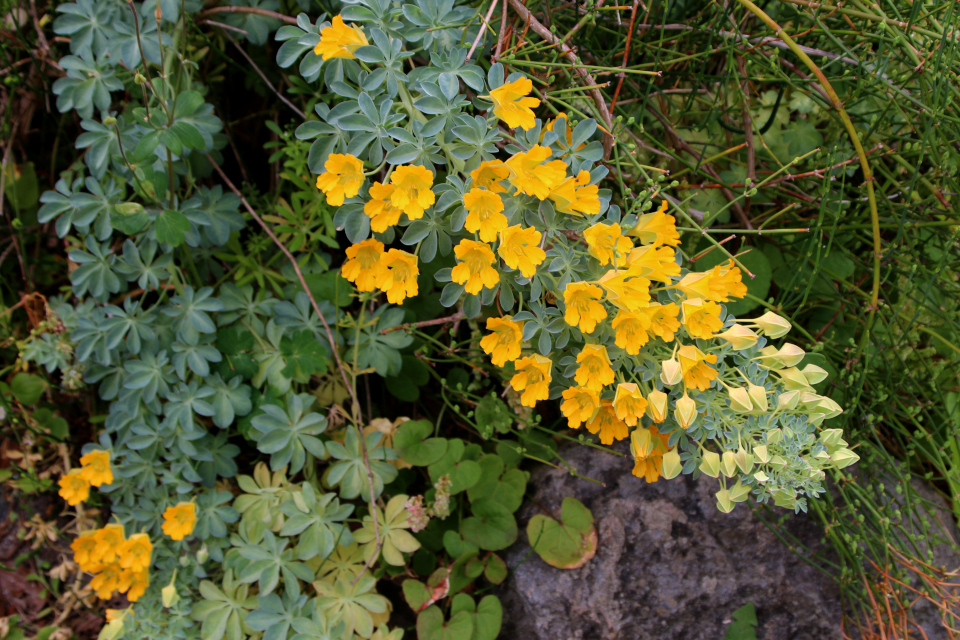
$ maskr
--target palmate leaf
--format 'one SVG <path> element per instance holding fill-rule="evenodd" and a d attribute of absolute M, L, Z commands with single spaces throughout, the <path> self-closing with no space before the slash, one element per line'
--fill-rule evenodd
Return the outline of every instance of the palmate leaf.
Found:
<path fill-rule="evenodd" d="M 235 578 L 232 570 L 226 570 L 221 587 L 209 580 L 200 581 L 199 589 L 203 600 L 194 605 L 191 616 L 196 622 L 202 622 L 200 638 L 204 640 L 241 640 L 245 637 L 244 622 L 248 612 L 257 607 L 257 597 L 248 595 L 249 586 L 238 582 Z"/>
<path fill-rule="evenodd" d="M 362 637 L 369 637 L 373 631 L 373 621 L 371 613 L 383 613 L 387 610 L 388 602 L 386 598 L 375 593 L 376 580 L 368 575 L 353 583 L 338 581 L 332 586 L 324 582 L 319 582 L 315 585 L 319 595 L 316 601 L 316 606 L 325 612 L 331 619 L 344 622 L 346 637 L 351 637 L 354 631 Z"/>
<path fill-rule="evenodd" d="M 259 608 L 252 611 L 247 615 L 246 624 L 255 631 L 265 631 L 262 640 L 286 640 L 290 629 L 295 621 L 312 613 L 312 601 L 308 603 L 306 596 L 301 596 L 298 589 L 294 594 L 285 592 L 282 600 L 277 594 L 260 595 L 257 600 Z"/>
<path fill-rule="evenodd" d="M 109 243 L 98 244 L 92 235 L 87 235 L 85 243 L 86 251 L 74 250 L 68 253 L 71 260 L 81 265 L 73 271 L 70 276 L 75 295 L 81 297 L 88 293 L 97 300 L 105 301 L 109 294 L 117 293 L 121 288 L 121 280 L 113 269 L 117 258 L 110 249 Z"/>
<path fill-rule="evenodd" d="M 314 398 L 307 394 L 289 394 L 286 410 L 273 405 L 265 405 L 261 407 L 261 413 L 253 418 L 251 422 L 256 431 L 253 435 L 257 441 L 257 447 L 263 453 L 271 454 L 270 466 L 274 471 L 289 464 L 291 473 L 295 473 L 304 467 L 307 451 L 317 457 L 324 457 L 324 443 L 316 437 L 327 428 L 327 418 L 319 413 L 305 413 L 314 402 Z"/>
<path fill-rule="evenodd" d="M 362 329 L 358 337 L 352 331 L 349 338 L 351 349 L 347 358 L 356 358 L 358 367 L 362 369 L 371 367 L 375 368 L 378 374 L 385 377 L 398 374 L 402 367 L 402 359 L 399 350 L 412 343 L 414 337 L 403 331 L 393 331 L 384 335 L 380 331 L 397 326 L 403 322 L 404 314 L 403 309 L 389 305 L 383 305 L 374 313 L 377 323 Z"/>
<path fill-rule="evenodd" d="M 257 582 L 260 593 L 264 595 L 273 593 L 282 578 L 285 596 L 297 597 L 300 592 L 299 579 L 310 583 L 316 574 L 305 564 L 294 559 L 293 550 L 287 548 L 287 540 L 278 540 L 270 530 L 264 532 L 263 538 L 259 544 L 249 544 L 239 547 L 238 551 L 242 557 L 250 561 L 240 571 L 238 576 L 241 582 L 248 583 Z"/>
<path fill-rule="evenodd" d="M 223 429 L 227 428 L 233 423 L 236 416 L 245 416 L 252 410 L 251 391 L 249 386 L 242 384 L 241 376 L 235 376 L 228 382 L 224 382 L 219 374 L 214 374 L 207 380 L 207 384 L 214 392 L 209 401 L 213 409 L 213 421 L 215 425 Z"/>
<path fill-rule="evenodd" d="M 407 563 L 402 553 L 413 553 L 422 546 L 409 531 L 408 513 L 404 506 L 408 498 L 408 495 L 400 494 L 392 497 L 386 506 L 385 510 L 375 507 L 377 518 L 376 528 L 370 515 L 364 516 L 363 528 L 356 532 L 354 537 L 364 548 L 364 555 L 367 562 L 378 551 L 377 538 L 377 529 L 379 528 L 380 545 L 379 550 L 382 554 L 384 561 L 393 566 L 403 566 Z"/>
<path fill-rule="evenodd" d="M 304 383 L 308 382 L 312 375 L 326 373 L 329 363 L 329 351 L 324 343 L 317 340 L 311 332 L 303 330 L 291 336 L 286 336 L 281 340 L 280 351 L 287 364 L 281 372 L 287 377 L 297 382 Z"/>
<path fill-rule="evenodd" d="M 329 469 L 326 480 L 332 485 L 339 485 L 341 498 L 352 499 L 361 496 L 365 501 L 370 499 L 370 482 L 359 437 L 356 429 L 348 429 L 344 443 L 332 442 L 327 443 L 327 450 L 337 461 Z M 378 497 L 383 491 L 384 484 L 388 484 L 396 478 L 398 472 L 396 468 L 384 461 L 396 459 L 396 452 L 390 448 L 379 446 L 383 435 L 376 431 L 365 436 L 365 443 L 368 454 L 369 465 L 373 475 L 373 497 Z"/>
<path fill-rule="evenodd" d="M 175 328 L 181 340 L 188 344 L 196 344 L 201 333 L 212 333 L 216 332 L 216 327 L 208 313 L 222 310 L 222 303 L 217 299 L 212 297 L 214 292 L 211 287 L 205 287 L 195 292 L 192 286 L 186 285 L 182 293 L 171 298 L 170 305 L 163 309 L 164 314 L 175 319 Z"/>
<path fill-rule="evenodd" d="M 123 84 L 115 75 L 112 67 L 107 59 L 98 57 L 94 59 L 91 54 L 86 53 L 79 56 L 66 56 L 58 61 L 67 73 L 67 77 L 59 78 L 53 85 L 52 90 L 57 97 L 57 108 L 62 114 L 74 108 L 82 118 L 91 118 L 95 107 L 101 111 L 109 110 L 111 100 L 109 92 L 123 90 Z"/>
<path fill-rule="evenodd" d="M 342 523 L 353 511 L 353 505 L 341 503 L 333 492 L 318 496 L 310 483 L 304 483 L 300 492 L 294 493 L 291 498 L 281 505 L 280 510 L 289 517 L 280 532 L 281 536 L 299 536 L 296 551 L 298 559 L 326 558 L 331 554 L 337 545 L 351 545 L 353 538 L 349 530 Z"/>
<path fill-rule="evenodd" d="M 59 4 L 56 9 L 61 15 L 56 18 L 53 27 L 56 34 L 69 37 L 71 52 L 77 55 L 90 55 L 101 56 L 106 52 L 111 40 L 116 35 L 112 27 L 123 5 L 118 2 L 99 2 L 95 0 L 77 0 L 76 2 Z"/>

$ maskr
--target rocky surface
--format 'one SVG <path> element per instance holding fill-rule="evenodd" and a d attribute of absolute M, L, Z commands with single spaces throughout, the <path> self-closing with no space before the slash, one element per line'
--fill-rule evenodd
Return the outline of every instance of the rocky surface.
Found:
<path fill-rule="evenodd" d="M 748 602 L 754 604 L 758 619 L 757 638 L 764 640 L 841 640 L 841 606 L 837 584 L 788 549 L 744 504 L 727 515 L 715 509 L 716 480 L 707 477 L 694 482 L 689 476 L 650 484 L 631 476 L 629 461 L 585 447 L 571 447 L 560 453 L 580 474 L 606 482 L 606 487 L 576 478 L 561 470 L 545 467 L 534 470 L 530 484 L 534 500 L 529 500 L 518 516 L 522 532 L 529 518 L 545 509 L 558 515 L 563 497 L 574 496 L 592 510 L 600 537 L 596 557 L 580 570 L 560 570 L 549 566 L 527 547 L 525 533 L 507 555 L 508 566 L 517 567 L 500 593 L 505 608 L 503 637 L 527 640 L 723 640 L 733 612 Z M 783 532 L 801 541 L 813 556 L 829 553 L 819 542 L 822 533 L 814 520 L 802 514 L 779 525 Z M 929 638 L 946 637 L 933 631 Z"/>

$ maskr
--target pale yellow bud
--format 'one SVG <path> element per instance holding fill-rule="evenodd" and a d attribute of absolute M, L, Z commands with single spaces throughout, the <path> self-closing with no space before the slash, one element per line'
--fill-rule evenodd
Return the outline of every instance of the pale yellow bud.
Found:
<path fill-rule="evenodd" d="M 724 513 L 730 513 L 733 509 L 735 505 L 731 499 L 729 490 L 725 489 L 721 489 L 716 494 L 718 511 L 719 510 Z"/>
<path fill-rule="evenodd" d="M 180 598 L 172 579 L 171 583 L 161 589 L 161 596 L 163 605 L 165 608 L 169 608 L 177 604 Z"/>
<path fill-rule="evenodd" d="M 735 324 L 726 331 L 716 336 L 729 342 L 733 349 L 738 350 L 744 350 L 749 348 L 756 344 L 758 337 L 752 330 L 739 324 Z"/>
<path fill-rule="evenodd" d="M 718 477 L 720 472 L 721 460 L 719 455 L 712 451 L 704 451 L 701 464 L 699 468 L 702 473 L 714 478 Z"/>
<path fill-rule="evenodd" d="M 753 453 L 756 459 L 760 461 L 761 463 L 765 463 L 769 461 L 770 457 L 768 453 L 767 445 L 758 445 L 753 447 Z"/>
<path fill-rule="evenodd" d="M 672 386 L 677 384 L 682 381 L 682 369 L 680 363 L 675 359 L 672 358 L 662 363 L 662 370 L 660 378 L 665 385 Z"/>
<path fill-rule="evenodd" d="M 665 479 L 669 480 L 679 475 L 682 470 L 682 464 L 680 455 L 676 449 L 673 449 L 666 452 L 662 457 L 662 474 Z"/>
<path fill-rule="evenodd" d="M 797 390 L 801 391 L 808 390 L 812 390 L 807 379 L 801 371 L 795 367 L 789 367 L 775 372 L 780 376 L 783 386 L 789 390 Z"/>
<path fill-rule="evenodd" d="M 859 460 L 859 456 L 849 449 L 845 448 L 841 448 L 836 451 L 829 457 L 836 469 L 841 469 L 853 464 Z"/>
<path fill-rule="evenodd" d="M 741 446 L 733 457 L 740 471 L 745 474 L 750 473 L 754 465 L 754 457 Z"/>
<path fill-rule="evenodd" d="M 650 430 L 639 426 L 631 435 L 631 453 L 636 457 L 646 457 L 653 450 L 653 445 Z"/>
<path fill-rule="evenodd" d="M 786 367 L 794 367 L 802 361 L 806 354 L 806 352 L 798 346 L 791 343 L 785 343 L 778 352 L 779 357 Z"/>
<path fill-rule="evenodd" d="M 767 431 L 766 435 L 767 437 L 767 442 L 771 445 L 776 445 L 780 442 L 782 437 L 782 433 L 779 428 Z"/>
<path fill-rule="evenodd" d="M 98 636 L 98 640 L 115 640 L 123 634 L 124 628 L 124 622 L 122 617 L 120 617 L 111 621 L 102 628 Z"/>
<path fill-rule="evenodd" d="M 728 478 L 733 476 L 736 472 L 736 467 L 735 454 L 731 451 L 725 451 L 722 456 L 721 461 L 721 472 Z"/>
<path fill-rule="evenodd" d="M 728 390 L 730 398 L 730 405 L 734 412 L 743 413 L 751 412 L 753 409 L 753 404 L 747 389 L 740 387 L 728 387 Z"/>
<path fill-rule="evenodd" d="M 653 390 L 647 397 L 648 402 L 647 409 L 647 414 L 654 422 L 659 423 L 663 422 L 666 418 L 669 398 L 666 393 L 658 390 Z"/>
<path fill-rule="evenodd" d="M 785 366 L 779 356 L 779 350 L 775 347 L 771 345 L 762 348 L 759 355 L 753 359 L 757 361 L 764 367 L 769 368 L 781 368 Z"/>
<path fill-rule="evenodd" d="M 827 371 L 817 365 L 811 364 L 807 364 L 801 371 L 811 385 L 815 385 L 826 379 L 829 375 Z"/>
<path fill-rule="evenodd" d="M 759 482 L 763 483 L 769 480 L 769 476 L 761 470 L 754 473 L 754 478 Z"/>
<path fill-rule="evenodd" d="M 206 562 L 209 557 L 209 552 L 206 544 L 204 543 L 198 551 L 197 554 L 197 559 L 200 565 Z"/>
<path fill-rule="evenodd" d="M 795 410 L 799 402 L 800 396 L 800 391 L 787 391 L 779 395 L 777 399 L 777 411 L 788 410 Z"/>
<path fill-rule="evenodd" d="M 842 429 L 824 429 L 821 433 L 819 438 L 824 446 L 830 448 L 836 446 L 844 446 L 847 444 L 842 439 Z"/>
<path fill-rule="evenodd" d="M 779 456 L 775 456 L 770 460 L 769 464 L 774 467 L 779 469 L 787 465 L 786 461 L 783 457 Z"/>
<path fill-rule="evenodd" d="M 754 407 L 758 412 L 767 412 L 768 408 L 768 405 L 766 389 L 762 386 L 751 383 L 748 382 L 747 390 Z"/>
<path fill-rule="evenodd" d="M 688 429 L 695 421 L 698 415 L 695 401 L 688 396 L 686 391 L 683 396 L 677 400 L 676 405 L 677 418 L 683 428 Z"/>
<path fill-rule="evenodd" d="M 731 500 L 735 503 L 745 501 L 749 497 L 750 489 L 749 485 L 743 485 L 738 481 L 736 485 L 729 489 L 729 495 Z"/>
<path fill-rule="evenodd" d="M 789 321 L 782 317 L 772 312 L 768 311 L 760 317 L 750 321 L 768 337 L 773 339 L 781 337 L 790 331 L 792 327 Z"/>

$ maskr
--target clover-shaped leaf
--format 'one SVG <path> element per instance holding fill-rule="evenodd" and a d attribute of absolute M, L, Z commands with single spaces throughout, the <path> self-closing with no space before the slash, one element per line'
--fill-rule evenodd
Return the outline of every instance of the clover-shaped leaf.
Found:
<path fill-rule="evenodd" d="M 546 563 L 561 569 L 573 569 L 581 567 L 595 555 L 597 547 L 597 533 L 593 523 L 593 517 L 590 511 L 579 501 L 571 497 L 563 499 L 560 522 L 546 515 L 536 514 L 527 525 L 527 533 L 531 546 Z"/>

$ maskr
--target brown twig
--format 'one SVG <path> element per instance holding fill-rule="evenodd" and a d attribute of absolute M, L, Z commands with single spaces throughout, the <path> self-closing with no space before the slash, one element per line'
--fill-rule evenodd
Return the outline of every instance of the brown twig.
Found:
<path fill-rule="evenodd" d="M 198 20 L 202 20 L 211 14 L 220 13 L 247 13 L 261 15 L 279 20 L 287 24 L 297 25 L 296 18 L 279 13 L 263 9 L 253 7 L 233 6 L 220 6 L 218 7 L 212 7 L 201 12 L 198 16 Z"/>
<path fill-rule="evenodd" d="M 294 111 L 301 119 L 306 119 L 306 115 L 297 107 L 280 93 L 268 79 L 259 67 L 249 56 L 241 46 L 224 30 L 223 34 L 233 45 L 253 68 L 260 77 L 269 88 L 280 100 Z M 216 24 L 222 29 L 225 25 Z"/>
<path fill-rule="evenodd" d="M 406 329 L 410 329 L 445 324 L 451 322 L 456 322 L 466 317 L 462 310 L 449 316 L 425 321 L 408 323 L 403 324 L 390 328 L 384 329 L 380 331 L 381 335 L 385 335 L 394 331 Z"/>
<path fill-rule="evenodd" d="M 508 0 L 503 0 L 502 5 L 501 26 L 497 41 L 495 52 L 492 59 L 495 63 L 498 60 L 502 53 L 504 41 L 506 36 Z"/>
<path fill-rule="evenodd" d="M 630 23 L 627 36 L 621 68 L 626 69 L 628 63 L 635 23 L 639 4 L 639 0 L 634 0 L 631 13 Z M 611 112 L 615 109 L 618 97 L 624 82 L 625 77 L 625 73 L 621 73 L 611 102 L 610 108 Z"/>
<path fill-rule="evenodd" d="M 528 8 L 519 0 L 509 0 L 510 3 L 523 20 L 529 24 L 530 28 L 542 38 L 551 43 L 560 45 L 561 54 L 574 65 L 574 70 L 583 80 L 585 86 L 595 86 L 597 82 L 589 71 L 583 68 L 577 54 L 534 17 Z M 606 129 L 603 139 L 604 159 L 609 159 L 614 142 L 613 132 L 613 119 L 604 97 L 598 88 L 593 88 L 588 91 L 595 102 Z"/>
<path fill-rule="evenodd" d="M 466 61 L 469 61 L 472 57 L 487 28 L 493 12 L 498 4 L 498 0 L 491 0 L 491 4 L 478 32 L 478 33 L 470 48 L 466 57 Z"/>

